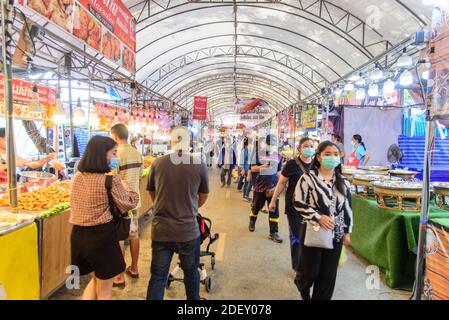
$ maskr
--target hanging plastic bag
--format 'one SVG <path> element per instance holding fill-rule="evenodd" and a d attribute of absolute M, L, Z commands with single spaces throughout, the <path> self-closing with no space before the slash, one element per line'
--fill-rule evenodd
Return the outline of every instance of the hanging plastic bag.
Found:
<path fill-rule="evenodd" d="M 344 265 L 347 261 L 348 259 L 346 251 L 346 247 L 344 246 L 343 246 L 340 257 L 339 262 L 339 267 L 345 266 Z"/>

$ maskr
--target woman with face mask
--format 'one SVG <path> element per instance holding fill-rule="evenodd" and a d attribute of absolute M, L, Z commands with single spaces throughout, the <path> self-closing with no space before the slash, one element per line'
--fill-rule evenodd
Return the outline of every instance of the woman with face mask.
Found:
<path fill-rule="evenodd" d="M 302 176 L 296 185 L 294 206 L 305 222 L 301 229 L 300 248 L 301 256 L 299 262 L 299 275 L 295 282 L 303 300 L 331 300 L 335 285 L 339 260 L 343 245 L 348 246 L 350 242 L 350 234 L 352 230 L 352 210 L 350 184 L 341 174 L 340 152 L 337 146 L 328 140 L 319 145 L 313 163 L 314 169 Z M 321 228 L 328 231 L 333 237 L 332 241 L 333 249 L 327 249 L 305 244 L 306 234 L 309 230 L 305 225 L 310 223 L 317 232 Z M 313 285 L 313 294 L 311 295 L 311 289 Z"/>
<path fill-rule="evenodd" d="M 73 226 L 71 238 L 71 245 L 72 265 L 77 266 L 81 275 L 91 274 L 91 279 L 82 296 L 82 300 L 107 300 L 111 299 L 114 278 L 125 271 L 125 262 L 120 247 L 109 204 L 106 186 L 106 175 L 117 168 L 120 162 L 117 157 L 117 143 L 109 137 L 95 136 L 89 141 L 84 155 L 78 165 L 78 171 L 72 180 L 71 201 L 70 199 L 71 211 L 70 222 Z M 139 194 L 133 191 L 126 182 L 122 181 L 118 174 L 114 174 L 112 180 L 112 196 L 117 209 L 121 212 L 127 212 L 135 208 L 139 201 Z"/>
<path fill-rule="evenodd" d="M 292 265 L 293 270 L 297 271 L 299 263 L 299 233 L 302 222 L 302 218 L 298 213 L 293 206 L 293 198 L 296 185 L 299 179 L 304 173 L 308 173 L 312 165 L 313 156 L 315 155 L 314 141 L 307 137 L 300 139 L 298 150 L 299 156 L 295 159 L 289 160 L 284 167 L 282 171 L 272 199 L 269 205 L 269 210 L 273 211 L 276 206 L 276 202 L 288 183 L 287 190 L 285 196 L 285 213 L 288 219 L 290 235 L 290 242 Z"/>
<path fill-rule="evenodd" d="M 367 155 L 367 150 L 362 138 L 360 135 L 357 134 L 353 136 L 352 141 L 352 151 L 350 155 L 349 160 L 347 164 L 349 166 L 357 167 L 361 167 L 366 166 L 370 158 L 368 154 Z"/>

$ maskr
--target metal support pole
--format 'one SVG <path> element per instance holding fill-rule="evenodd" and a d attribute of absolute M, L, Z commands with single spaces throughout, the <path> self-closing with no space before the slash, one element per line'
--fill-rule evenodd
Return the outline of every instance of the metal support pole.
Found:
<path fill-rule="evenodd" d="M 90 115 L 91 113 L 91 79 L 89 80 L 88 95 L 88 140 L 90 140 L 92 132 L 92 127 Z"/>
<path fill-rule="evenodd" d="M 426 88 L 423 86 L 421 78 L 419 79 L 426 109 L 426 136 L 425 151 L 423 173 L 423 181 L 421 207 L 420 223 L 417 256 L 415 279 L 415 288 L 413 296 L 413 300 L 421 300 L 423 291 L 424 277 L 425 251 L 428 221 L 430 197 L 430 162 L 434 139 L 435 139 L 435 130 L 434 123 L 431 117 Z M 416 67 L 417 75 L 418 73 L 418 68 L 419 62 Z"/>
<path fill-rule="evenodd" d="M 10 51 L 11 47 L 10 48 L 12 37 L 12 19 L 13 1 L 0 0 L 1 2 L 1 15 L 2 37 L 3 72 L 4 74 L 4 94 L 6 114 L 6 128 L 7 146 L 8 184 L 11 210 L 14 214 L 18 212 L 17 190 L 17 180 L 15 154 L 14 127 L 13 99 L 12 76 L 12 56 Z"/>
<path fill-rule="evenodd" d="M 70 138 L 72 150 L 72 156 L 70 157 L 74 158 L 75 156 L 75 143 L 74 130 L 73 115 L 73 111 L 72 90 L 72 85 L 71 81 L 72 81 L 71 77 L 72 61 L 71 56 L 70 54 L 66 54 L 65 59 L 65 66 L 67 71 L 68 81 L 69 106 L 70 128 Z"/>

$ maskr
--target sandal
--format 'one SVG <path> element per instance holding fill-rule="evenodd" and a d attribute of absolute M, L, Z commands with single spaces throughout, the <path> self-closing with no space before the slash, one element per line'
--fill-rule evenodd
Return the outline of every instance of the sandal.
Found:
<path fill-rule="evenodd" d="M 126 273 L 126 274 L 130 276 L 132 278 L 137 279 L 139 278 L 139 274 L 138 273 L 136 274 L 131 271 L 131 266 L 129 266 L 128 268 L 127 266 Z"/>
<path fill-rule="evenodd" d="M 113 285 L 113 287 L 123 288 L 126 287 L 126 281 L 119 283 L 114 282 Z"/>

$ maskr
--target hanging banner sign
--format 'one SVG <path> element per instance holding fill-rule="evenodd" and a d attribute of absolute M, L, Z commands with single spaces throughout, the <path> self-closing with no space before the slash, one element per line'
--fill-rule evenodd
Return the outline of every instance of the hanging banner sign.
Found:
<path fill-rule="evenodd" d="M 19 117 L 34 117 L 28 114 L 28 106 L 32 100 L 33 87 L 36 85 L 32 82 L 24 81 L 22 80 L 12 79 L 13 91 L 14 116 Z M 44 110 L 46 110 L 52 106 L 55 106 L 56 102 L 57 90 L 53 88 L 37 85 L 38 92 L 39 96 L 39 101 Z M 4 101 L 4 80 L 3 76 L 0 76 L 0 104 L 2 104 L 2 113 L 4 113 L 3 109 Z"/>
<path fill-rule="evenodd" d="M 382 94 L 381 88 L 379 88 L 380 95 L 375 97 L 368 96 L 368 93 L 364 99 L 357 99 L 356 92 L 348 92 L 344 93 L 339 97 L 335 98 L 335 105 L 338 106 L 361 106 L 359 107 L 368 106 L 391 107 L 401 107 L 402 103 L 401 98 L 401 90 L 396 90 L 390 94 Z"/>
<path fill-rule="evenodd" d="M 251 122 L 257 122 L 265 120 L 269 114 L 269 104 L 265 101 L 261 99 L 251 98 L 252 99 L 244 98 L 238 98 L 235 103 L 235 109 L 237 114 L 240 114 L 240 121 Z"/>
<path fill-rule="evenodd" d="M 318 113 L 318 109 L 317 107 L 313 107 L 313 108 L 302 112 L 301 114 L 302 118 L 302 123 L 304 128 L 307 129 L 316 129 L 317 125 Z"/>
<path fill-rule="evenodd" d="M 133 74 L 136 70 L 135 56 L 136 52 L 136 20 L 126 6 L 119 0 L 18 0 L 21 5 L 36 12 L 66 32 L 71 34 L 115 63 L 123 67 Z"/>
<path fill-rule="evenodd" d="M 201 97 L 198 96 L 194 97 L 194 104 L 193 119 L 196 120 L 207 120 L 207 106 L 208 98 L 206 97 Z"/>
<path fill-rule="evenodd" d="M 125 124 L 129 124 L 130 119 L 130 115 L 129 112 L 124 113 L 126 110 L 122 107 L 112 105 L 101 102 L 96 102 L 95 105 L 96 110 L 99 118 L 101 119 L 105 119 L 108 124 L 119 123 Z"/>
<path fill-rule="evenodd" d="M 445 119 L 449 118 L 449 3 L 446 1 L 440 1 L 434 7 L 432 21 L 432 36 L 431 45 L 434 49 L 434 52 L 429 55 L 431 66 L 430 74 L 428 83 L 430 88 L 429 100 L 430 114 L 435 119 Z"/>

